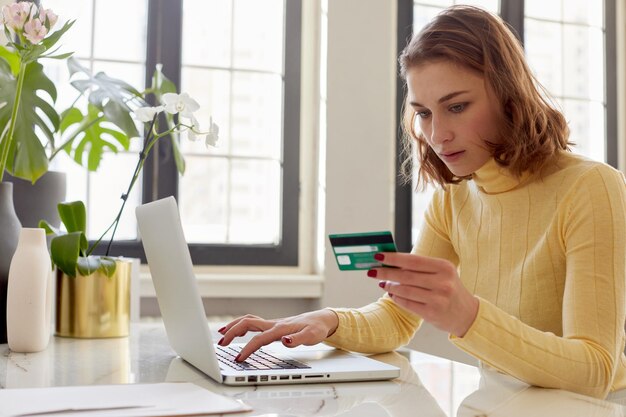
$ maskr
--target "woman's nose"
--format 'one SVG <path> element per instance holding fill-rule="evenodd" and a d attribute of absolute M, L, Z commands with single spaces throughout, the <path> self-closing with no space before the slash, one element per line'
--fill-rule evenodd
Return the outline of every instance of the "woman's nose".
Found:
<path fill-rule="evenodd" d="M 431 120 L 431 136 L 430 134 L 431 143 L 436 144 L 444 143 L 444 142 L 452 140 L 454 136 L 452 131 L 448 123 L 444 119 L 433 116 Z"/>

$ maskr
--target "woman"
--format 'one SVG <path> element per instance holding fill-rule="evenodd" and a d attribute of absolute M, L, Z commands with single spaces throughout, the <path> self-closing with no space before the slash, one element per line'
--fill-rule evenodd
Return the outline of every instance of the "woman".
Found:
<path fill-rule="evenodd" d="M 448 332 L 453 343 L 487 365 L 536 386 L 565 389 L 602 398 L 612 391 L 626 387 L 626 358 L 624 352 L 626 249 L 626 188 L 623 175 L 611 167 L 570 153 L 566 120 L 542 95 L 542 89 L 531 74 L 518 41 L 499 18 L 475 7 L 459 6 L 446 9 L 410 41 L 400 58 L 401 71 L 407 84 L 404 124 L 407 139 L 417 149 L 419 184 L 434 183 L 440 185 L 427 211 L 423 229 L 411 254 L 381 253 L 376 257 L 391 268 L 376 268 L 367 272 L 387 293 L 376 302 L 360 309 L 327 309 L 280 320 L 266 320 L 252 316 L 241 317 L 221 329 L 223 346 L 249 331 L 260 331 L 241 352 L 240 361 L 261 346 L 280 339 L 287 346 L 324 342 L 343 349 L 372 353 L 391 350 L 408 343 L 423 319 Z"/>

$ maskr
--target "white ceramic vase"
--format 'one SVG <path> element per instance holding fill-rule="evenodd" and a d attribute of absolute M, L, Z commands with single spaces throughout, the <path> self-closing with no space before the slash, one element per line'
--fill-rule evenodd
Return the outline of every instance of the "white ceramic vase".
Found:
<path fill-rule="evenodd" d="M 38 228 L 22 228 L 16 250 L 10 265 L 8 280 L 7 303 L 7 335 L 9 347 L 14 352 L 37 352 L 45 349 L 49 342 L 51 321 L 52 303 L 52 269 L 50 257 L 47 248 L 45 230 Z"/>

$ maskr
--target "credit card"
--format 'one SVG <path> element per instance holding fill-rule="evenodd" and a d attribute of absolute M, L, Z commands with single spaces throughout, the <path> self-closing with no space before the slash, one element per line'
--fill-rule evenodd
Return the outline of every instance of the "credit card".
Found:
<path fill-rule="evenodd" d="M 382 263 L 374 259 L 374 255 L 379 252 L 396 252 L 396 248 L 391 231 L 382 231 L 380 232 L 354 233 L 348 234 L 330 234 L 329 238 L 339 269 L 343 271 L 352 270 L 364 270 L 382 266 Z"/>

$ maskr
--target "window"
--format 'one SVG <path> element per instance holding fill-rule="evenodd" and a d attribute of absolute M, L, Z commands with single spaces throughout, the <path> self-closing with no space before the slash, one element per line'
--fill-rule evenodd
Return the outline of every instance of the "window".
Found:
<path fill-rule="evenodd" d="M 453 4 L 472 4 L 493 12 L 499 12 L 503 17 L 522 37 L 530 67 L 564 113 L 571 130 L 570 139 L 576 143 L 574 151 L 617 167 L 616 79 L 615 58 L 615 24 L 605 16 L 615 16 L 615 3 L 611 0 L 544 1 L 540 0 L 487 0 L 479 1 L 421 0 L 417 1 L 405 0 L 399 7 L 399 52 L 405 45 L 404 40 L 410 36 L 410 29 L 417 31 L 442 9 Z M 424 211 L 430 200 L 432 189 L 422 193 L 413 193 L 414 187 L 397 185 L 396 194 L 396 239 L 403 250 L 409 250 L 418 233 Z"/>
<path fill-rule="evenodd" d="M 298 241 L 300 67 L 300 1 L 270 0 L 259 2 L 252 0 L 160 0 L 124 2 L 120 0 L 93 0 L 77 2 L 70 0 L 47 0 L 45 5 L 65 19 L 77 19 L 77 23 L 64 38 L 65 50 L 73 50 L 83 64 L 96 72 L 102 70 L 141 89 L 149 83 L 156 63 L 162 63 L 164 74 L 175 83 L 180 91 L 189 92 L 201 105 L 198 117 L 201 126 L 208 126 L 210 115 L 220 127 L 220 147 L 207 149 L 201 142 L 192 143 L 181 137 L 181 146 L 186 162 L 185 176 L 178 176 L 168 141 L 160 141 L 144 167 L 142 186 L 136 186 L 131 195 L 113 245 L 113 253 L 143 257 L 132 206 L 170 195 L 177 196 L 184 228 L 194 263 L 217 265 L 297 265 Z M 68 171 L 68 199 L 81 199 L 87 202 L 89 238 L 94 239 L 105 230 L 119 208 L 120 200 L 136 163 L 139 140 L 130 151 L 105 155 L 98 172 L 90 174 L 63 155 L 52 168 Z M 61 85 L 66 85 L 67 73 L 63 65 L 51 68 L 51 77 Z M 68 85 L 66 98 L 65 108 L 75 97 Z"/>

